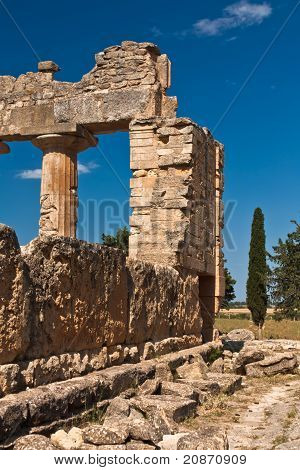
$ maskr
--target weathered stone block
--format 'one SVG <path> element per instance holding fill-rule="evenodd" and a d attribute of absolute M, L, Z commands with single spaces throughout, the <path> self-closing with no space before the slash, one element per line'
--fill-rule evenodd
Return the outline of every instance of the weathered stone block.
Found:
<path fill-rule="evenodd" d="M 23 357 L 29 345 L 31 330 L 30 319 L 31 303 L 31 290 L 29 274 L 26 264 L 22 258 L 18 241 L 15 232 L 10 228 L 4 225 L 0 224 L 0 364 L 12 362 L 16 359 Z"/>

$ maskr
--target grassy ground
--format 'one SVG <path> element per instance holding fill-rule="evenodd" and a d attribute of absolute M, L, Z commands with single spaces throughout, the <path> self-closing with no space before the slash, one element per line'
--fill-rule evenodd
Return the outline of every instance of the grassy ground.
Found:
<path fill-rule="evenodd" d="M 263 333 L 263 337 L 267 339 L 287 339 L 300 340 L 300 321 L 283 320 L 279 322 L 274 320 L 266 320 Z M 251 321 L 244 319 L 236 319 L 232 318 L 228 319 L 222 318 L 216 318 L 216 327 L 220 332 L 224 333 L 228 332 L 233 329 L 240 328 L 244 328 L 249 329 L 254 332 L 257 338 L 258 329 Z"/>

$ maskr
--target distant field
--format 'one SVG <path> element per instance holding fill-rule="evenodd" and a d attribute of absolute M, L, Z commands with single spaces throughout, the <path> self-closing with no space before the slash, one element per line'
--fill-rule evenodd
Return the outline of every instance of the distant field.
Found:
<path fill-rule="evenodd" d="M 300 340 L 300 321 L 283 320 L 278 322 L 274 320 L 266 320 L 263 332 L 263 337 L 267 339 L 289 339 Z M 246 319 L 237 319 L 230 317 L 232 318 L 216 318 L 216 328 L 221 332 L 226 333 L 233 329 L 240 328 L 244 328 L 249 329 L 255 333 L 256 337 L 257 337 L 258 328 L 250 321 Z"/>
<path fill-rule="evenodd" d="M 241 314 L 241 313 L 250 315 L 250 312 L 248 308 L 240 307 L 236 307 L 228 310 L 222 309 L 221 308 L 221 313 L 223 314 L 230 315 Z M 268 308 L 267 311 L 267 315 L 272 315 L 274 312 L 274 308 Z"/>

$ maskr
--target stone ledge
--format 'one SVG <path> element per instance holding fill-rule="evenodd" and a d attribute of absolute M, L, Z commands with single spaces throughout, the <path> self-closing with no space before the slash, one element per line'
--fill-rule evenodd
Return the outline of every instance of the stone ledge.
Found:
<path fill-rule="evenodd" d="M 222 348 L 221 342 L 216 342 L 166 355 L 162 358 L 144 361 L 138 364 L 124 364 L 120 366 L 114 366 L 105 370 L 91 373 L 83 377 L 75 378 L 62 382 L 58 382 L 17 393 L 8 395 L 0 400 L 0 441 L 5 448 L 16 436 L 28 433 L 35 429 L 47 428 L 55 421 L 69 420 L 93 408 L 96 403 L 104 400 L 113 398 L 131 388 L 136 388 L 147 380 L 155 377 L 156 364 L 166 361 L 175 365 L 196 359 L 200 355 L 205 358 L 213 351 Z"/>
<path fill-rule="evenodd" d="M 124 363 L 137 363 L 143 360 L 151 359 L 166 354 L 192 347 L 197 346 L 201 344 L 201 340 L 194 336 L 184 336 L 182 337 L 169 338 L 155 343 L 147 342 L 136 345 L 118 345 L 71 353 L 66 353 L 33 360 L 1 365 L 0 368 L 0 396 L 51 383 L 66 380 L 85 375 L 91 372 L 101 370 L 111 366 L 120 365 Z"/>

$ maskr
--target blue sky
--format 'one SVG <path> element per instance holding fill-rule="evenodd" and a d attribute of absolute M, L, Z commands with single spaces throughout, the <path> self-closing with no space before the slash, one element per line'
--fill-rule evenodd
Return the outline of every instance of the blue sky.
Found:
<path fill-rule="evenodd" d="M 226 236 L 225 255 L 232 274 L 237 280 L 237 298 L 242 300 L 245 296 L 250 228 L 253 211 L 258 205 L 263 209 L 266 221 L 267 244 L 268 250 L 292 228 L 290 219 L 299 219 L 299 183 L 300 165 L 298 141 L 299 132 L 300 66 L 299 50 L 300 38 L 300 6 L 288 17 L 299 2 L 290 0 L 246 1 L 241 2 L 188 0 L 184 3 L 171 0 L 144 2 L 139 0 L 107 2 L 92 0 L 84 4 L 76 0 L 43 2 L 34 0 L 0 0 L 0 46 L 1 50 L 0 75 L 15 75 L 36 70 L 38 60 L 53 60 L 63 69 L 55 76 L 60 80 L 76 81 L 94 65 L 94 53 L 124 40 L 147 41 L 154 42 L 172 59 L 172 86 L 168 94 L 177 96 L 179 101 L 178 116 L 186 116 L 213 130 L 216 138 L 225 144 L 226 154 L 224 202 L 227 208 L 235 200 L 235 211 L 227 211 L 226 232 L 230 232 L 235 246 L 230 246 L 230 237 Z M 98 242 L 101 231 L 112 230 L 128 216 L 129 168 L 129 146 L 127 133 L 119 133 L 100 137 L 100 149 L 93 149 L 80 154 L 81 172 L 79 179 L 80 218 L 79 237 Z M 11 147 L 11 155 L 0 155 L 0 221 L 15 228 L 21 244 L 25 244 L 37 235 L 39 211 L 39 179 L 33 179 L 41 165 L 41 153 L 30 143 L 13 143 Z M 110 226 L 104 225 L 104 214 L 109 214 Z"/>

